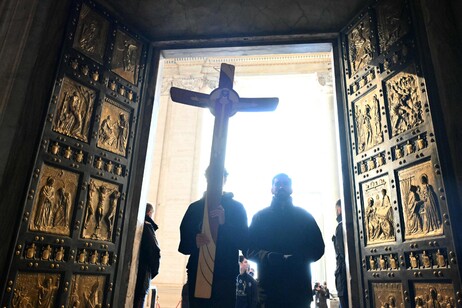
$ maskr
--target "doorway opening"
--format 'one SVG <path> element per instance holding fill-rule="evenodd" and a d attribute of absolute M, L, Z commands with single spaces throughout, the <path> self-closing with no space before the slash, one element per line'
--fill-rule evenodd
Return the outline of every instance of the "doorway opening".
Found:
<path fill-rule="evenodd" d="M 160 226 L 157 235 L 162 251 L 162 261 L 160 273 L 152 283 L 157 289 L 158 299 L 162 307 L 175 307 L 181 299 L 181 289 L 186 280 L 186 265 L 188 257 L 178 253 L 179 235 L 179 226 L 189 204 L 201 197 L 206 188 L 204 172 L 209 163 L 213 128 L 213 116 L 208 110 L 172 102 L 168 93 L 172 86 L 208 94 L 218 86 L 220 63 L 227 63 L 235 66 L 234 89 L 241 97 L 279 97 L 279 104 L 275 112 L 251 113 L 238 113 L 229 120 L 228 138 L 225 165 L 230 174 L 223 190 L 233 192 L 236 200 L 242 202 L 246 208 L 249 225 L 255 212 L 271 204 L 271 180 L 274 175 L 281 172 L 287 173 L 293 180 L 293 203 L 308 210 L 315 218 L 322 231 L 326 249 L 324 257 L 312 265 L 313 283 L 326 281 L 331 290 L 335 292 L 334 272 L 335 268 L 335 254 L 331 240 L 336 225 L 334 204 L 341 195 L 338 137 L 337 113 L 333 75 L 333 59 L 331 43 L 320 44 L 304 44 L 263 47 L 215 48 L 184 50 L 166 50 L 162 52 L 151 133 L 147 166 L 148 173 L 143 185 L 147 201 L 156 206 L 155 221 Z"/>

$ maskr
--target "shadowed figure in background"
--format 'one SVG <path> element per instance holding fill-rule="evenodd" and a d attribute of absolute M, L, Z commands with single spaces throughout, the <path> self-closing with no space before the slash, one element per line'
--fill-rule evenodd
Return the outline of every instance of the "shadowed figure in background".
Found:
<path fill-rule="evenodd" d="M 321 258 L 324 253 L 324 243 L 321 232 L 313 216 L 304 209 L 293 205 L 292 200 L 292 182 L 288 175 L 282 173 L 275 176 L 272 181 L 272 190 L 273 198 L 270 206 L 255 214 L 249 229 L 249 243 L 248 258 L 258 263 L 259 282 L 259 302 L 262 308 L 296 308 L 309 307 L 313 297 L 312 290 L 310 264 Z"/>
<path fill-rule="evenodd" d="M 337 291 L 340 302 L 340 308 L 348 308 L 348 298 L 347 279 L 345 257 L 344 239 L 343 235 L 342 222 L 342 215 L 341 200 L 338 200 L 335 205 L 337 218 L 336 219 L 338 223 L 335 232 L 335 234 L 332 238 L 335 250 L 336 255 L 336 259 L 335 282 Z"/>
<path fill-rule="evenodd" d="M 158 228 L 157 224 L 155 224 L 152 218 L 154 211 L 153 205 L 147 202 L 145 219 L 141 241 L 140 246 L 138 270 L 134 298 L 134 308 L 143 308 L 145 298 L 149 289 L 150 283 L 159 273 L 160 259 L 160 249 L 155 234 L 155 232 Z"/>
<path fill-rule="evenodd" d="M 249 272 L 249 266 L 248 261 L 242 254 L 239 258 L 240 273 L 236 279 L 236 303 L 235 308 L 256 308 L 258 301 L 258 289 L 257 282 Z"/>

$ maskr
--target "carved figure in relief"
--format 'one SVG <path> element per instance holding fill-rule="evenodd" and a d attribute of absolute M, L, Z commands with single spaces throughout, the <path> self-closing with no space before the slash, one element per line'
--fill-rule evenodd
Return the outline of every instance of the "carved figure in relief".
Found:
<path fill-rule="evenodd" d="M 80 298 L 78 292 L 77 294 L 78 284 L 77 279 L 73 279 L 73 284 L 72 293 L 71 297 L 70 302 L 72 308 L 79 308 L 80 306 Z"/>
<path fill-rule="evenodd" d="M 368 30 L 362 21 L 357 27 L 353 29 L 350 35 L 349 45 L 350 59 L 352 67 L 353 72 L 356 72 L 368 63 L 372 57 L 372 53 L 371 42 L 366 38 Z"/>
<path fill-rule="evenodd" d="M 90 263 L 93 264 L 97 264 L 98 262 L 99 254 L 97 250 L 96 249 L 92 255 L 91 254 Z"/>
<path fill-rule="evenodd" d="M 381 128 L 379 109 L 379 101 L 376 94 L 372 98 L 368 97 L 360 101 L 355 104 L 355 120 L 357 137 L 358 151 L 361 152 L 369 149 L 383 141 L 383 136 Z"/>
<path fill-rule="evenodd" d="M 396 308 L 396 298 L 392 295 L 391 294 L 388 298 L 388 307 L 391 308 Z"/>
<path fill-rule="evenodd" d="M 373 134 L 371 120 L 372 120 L 371 113 L 371 107 L 367 104 L 366 103 L 364 115 L 364 119 L 365 137 L 366 141 L 365 139 L 366 144 L 372 144 Z"/>
<path fill-rule="evenodd" d="M 54 303 L 55 294 L 58 288 L 58 285 L 54 285 L 53 280 L 51 277 L 46 277 L 42 282 L 42 284 L 38 279 L 37 283 L 38 295 L 38 306 L 36 307 L 43 308 L 52 308 Z"/>
<path fill-rule="evenodd" d="M 111 238 L 113 233 L 113 229 L 114 225 L 116 212 L 118 201 L 120 197 L 120 192 L 118 191 L 113 191 L 110 197 L 109 209 L 108 212 L 106 216 L 106 220 L 108 228 L 108 233 L 109 233 L 108 237 Z"/>
<path fill-rule="evenodd" d="M 49 260 L 49 259 L 51 255 L 51 246 L 49 245 L 47 245 L 42 252 L 42 254 L 41 259 L 44 260 Z"/>
<path fill-rule="evenodd" d="M 32 243 L 30 247 L 27 249 L 26 254 L 26 258 L 29 259 L 33 259 L 35 256 L 36 251 L 36 247 L 35 243 Z"/>
<path fill-rule="evenodd" d="M 377 201 L 371 201 L 374 203 L 370 207 L 374 207 L 374 213 L 370 208 L 368 211 L 368 216 L 370 220 L 372 228 L 371 240 L 384 239 L 388 239 L 392 238 L 394 234 L 393 221 L 393 214 L 391 204 L 386 189 L 381 189 L 381 198 L 377 195 L 376 197 Z"/>
<path fill-rule="evenodd" d="M 377 94 L 374 94 L 373 98 L 372 111 L 372 124 L 373 122 L 375 124 L 374 129 L 375 129 L 374 133 L 376 140 L 376 144 L 381 143 L 383 140 L 382 130 L 380 120 L 379 101 L 377 97 Z"/>
<path fill-rule="evenodd" d="M 81 34 L 79 42 L 79 46 L 81 49 L 90 53 L 94 53 L 96 50 L 96 46 L 98 35 L 98 28 L 96 23 L 93 19 L 83 25 Z"/>
<path fill-rule="evenodd" d="M 397 264 L 396 259 L 392 256 L 394 255 L 390 254 L 389 261 L 391 269 L 397 269 Z"/>
<path fill-rule="evenodd" d="M 409 257 L 410 261 L 411 268 L 418 268 L 418 261 L 416 257 L 413 253 L 414 252 L 411 252 Z"/>
<path fill-rule="evenodd" d="M 424 232 L 428 233 L 437 230 L 441 227 L 441 220 L 439 215 L 438 204 L 438 200 L 434 191 L 433 186 L 429 184 L 428 180 L 428 176 L 425 174 L 421 174 L 421 187 L 423 206 L 422 210 L 423 222 L 423 228 Z"/>
<path fill-rule="evenodd" d="M 423 203 L 420 199 L 419 192 L 418 194 L 419 187 L 414 185 L 410 185 L 406 206 L 408 212 L 407 227 L 406 234 L 412 234 L 417 233 L 422 231 L 422 220 L 420 214 L 420 210 Z"/>
<path fill-rule="evenodd" d="M 399 77 L 398 80 L 393 80 L 387 83 L 388 92 L 388 96 L 390 107 L 391 119 L 393 130 L 393 134 L 394 136 L 420 124 L 423 123 L 422 108 L 417 92 L 417 84 L 416 77 L 412 75 L 407 75 Z"/>
<path fill-rule="evenodd" d="M 63 188 L 59 188 L 57 192 L 58 198 L 54 212 L 53 226 L 58 226 L 65 227 L 69 226 L 69 213 L 71 205 L 71 197 L 70 193 L 66 191 L 65 187 L 61 187 Z"/>
<path fill-rule="evenodd" d="M 101 264 L 104 265 L 108 265 L 109 263 L 109 253 L 106 251 L 102 258 Z"/>
<path fill-rule="evenodd" d="M 107 115 L 106 119 L 103 120 L 100 127 L 99 132 L 100 139 L 102 143 L 108 145 L 108 146 L 112 146 L 114 142 L 115 138 L 115 136 L 113 128 L 113 124 L 110 115 Z"/>
<path fill-rule="evenodd" d="M 119 116 L 119 120 L 117 123 L 117 142 L 116 146 L 120 152 L 124 152 L 126 148 L 128 140 L 129 126 L 129 124 L 126 118 L 124 113 L 120 113 Z"/>
<path fill-rule="evenodd" d="M 26 288 L 22 286 L 18 286 L 20 287 L 15 288 L 13 293 L 13 297 L 11 301 L 11 304 L 13 308 L 32 308 L 34 307 L 31 302 L 31 299 L 27 294 Z"/>
<path fill-rule="evenodd" d="M 386 270 L 387 268 L 386 260 L 384 259 L 382 255 L 380 255 L 379 260 L 379 266 L 381 270 Z"/>
<path fill-rule="evenodd" d="M 369 261 L 370 269 L 372 270 L 376 270 L 376 264 L 375 260 L 373 256 L 370 256 Z"/>
<path fill-rule="evenodd" d="M 445 258 L 443 254 L 442 255 L 439 249 L 438 249 L 436 254 L 437 262 L 437 266 L 440 267 L 446 267 L 446 263 Z"/>
<path fill-rule="evenodd" d="M 122 51 L 123 55 L 123 67 L 124 71 L 129 72 L 134 72 L 136 68 L 137 57 L 137 53 L 138 47 L 134 44 L 131 42 L 125 39 L 124 43 L 124 47 Z"/>
<path fill-rule="evenodd" d="M 52 225 L 52 210 L 54 206 L 55 195 L 55 191 L 54 184 L 55 181 L 53 177 L 49 176 L 47 179 L 46 183 L 41 189 L 39 195 L 39 199 L 37 204 L 37 208 L 36 215 L 34 221 L 35 227 L 40 230 L 46 229 Z"/>
<path fill-rule="evenodd" d="M 88 196 L 87 203 L 86 216 L 85 221 L 84 228 L 87 228 L 90 220 L 94 213 L 94 210 L 92 204 L 93 198 L 94 200 L 95 193 L 97 190 L 97 188 L 95 182 L 92 180 L 90 180 L 90 183 L 88 187 Z"/>
<path fill-rule="evenodd" d="M 432 267 L 432 263 L 430 257 L 426 252 L 425 249 L 422 253 L 422 257 L 421 255 L 422 260 L 422 264 L 424 268 L 430 268 Z"/>
<path fill-rule="evenodd" d="M 89 119 L 92 106 L 91 102 L 93 94 L 88 90 L 81 86 L 71 85 L 69 91 L 64 92 L 64 96 L 60 107 L 57 114 L 57 120 L 55 124 L 55 130 L 60 133 L 85 141 L 87 140 L 87 135 L 88 127 L 87 123 Z"/>
<path fill-rule="evenodd" d="M 96 223 L 96 230 L 100 229 L 100 224 L 103 218 L 104 212 L 104 207 L 105 201 L 107 197 L 110 192 L 107 187 L 104 184 L 97 188 L 98 194 L 98 202 L 95 215 Z"/>
<path fill-rule="evenodd" d="M 379 225 L 378 221 L 376 217 L 376 209 L 374 205 L 374 200 L 372 197 L 368 199 L 368 206 L 366 210 L 367 223 L 368 229 L 368 235 L 369 239 L 374 239 L 378 233 Z"/>
<path fill-rule="evenodd" d="M 418 296 L 419 297 L 415 297 L 416 308 L 425 308 L 424 306 L 424 302 L 423 298 Z"/>
<path fill-rule="evenodd" d="M 84 292 L 85 306 L 85 307 L 92 308 L 101 308 L 102 304 L 100 300 L 101 296 L 101 292 L 99 289 L 99 283 L 97 280 L 91 287 L 91 288 L 88 292 Z"/>
<path fill-rule="evenodd" d="M 87 260 L 87 253 L 86 249 L 83 249 L 79 255 L 79 257 L 78 262 L 81 263 L 85 263 Z"/>
<path fill-rule="evenodd" d="M 440 302 L 439 302 L 438 298 L 438 294 L 435 288 L 431 287 L 429 290 L 429 294 L 430 296 L 428 301 L 427 302 L 427 307 L 437 308 L 441 308 Z"/>
<path fill-rule="evenodd" d="M 55 261 L 59 261 L 57 262 L 63 261 L 64 257 L 64 249 L 61 245 L 61 248 L 60 246 L 56 252 Z"/>

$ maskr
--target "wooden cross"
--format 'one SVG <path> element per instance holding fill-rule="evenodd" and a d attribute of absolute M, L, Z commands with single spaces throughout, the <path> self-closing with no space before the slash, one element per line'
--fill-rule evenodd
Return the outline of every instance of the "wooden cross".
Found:
<path fill-rule="evenodd" d="M 211 154 L 207 177 L 207 188 L 205 202 L 202 230 L 212 241 L 208 244 L 200 247 L 200 251 L 197 274 L 195 293 L 195 297 L 200 298 L 210 298 L 212 289 L 214 265 L 218 227 L 219 227 L 218 218 L 213 218 L 209 216 L 210 211 L 218 207 L 221 203 L 223 185 L 224 167 L 228 126 L 229 118 L 239 111 L 247 112 L 258 111 L 274 111 L 278 103 L 278 98 L 240 98 L 237 93 L 233 90 L 233 83 L 235 67 L 232 65 L 222 63 L 220 72 L 219 87 L 211 92 L 210 95 L 186 90 L 174 87 L 169 90 L 173 101 L 183 104 L 205 108 L 209 108 L 215 118 Z"/>

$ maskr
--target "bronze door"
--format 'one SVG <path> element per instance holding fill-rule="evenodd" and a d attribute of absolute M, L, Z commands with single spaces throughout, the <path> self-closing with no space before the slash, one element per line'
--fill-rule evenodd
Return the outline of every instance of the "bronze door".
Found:
<path fill-rule="evenodd" d="M 356 243 L 355 249 L 360 262 L 358 266 L 359 286 L 365 292 L 359 296 L 364 307 L 429 307 L 437 302 L 442 307 L 455 307 L 461 304 L 460 275 L 456 259 L 456 247 L 452 217 L 456 217 L 455 203 L 451 205 L 445 187 L 445 172 L 440 163 L 441 148 L 439 144 L 444 141 L 436 139 L 434 117 L 439 107 L 433 91 L 437 92 L 429 77 L 432 71 L 424 65 L 423 54 L 425 48 L 419 38 L 423 33 L 417 28 L 416 10 L 409 1 L 395 0 L 391 1 L 378 1 L 361 12 L 341 33 L 342 62 L 345 82 L 346 116 L 353 186 L 353 220 Z"/>
<path fill-rule="evenodd" d="M 121 246 L 124 225 L 128 222 L 127 192 L 131 176 L 132 155 L 134 142 L 139 129 L 137 121 L 143 88 L 148 45 L 145 40 L 122 24 L 93 2 L 78 0 L 72 6 L 54 86 L 50 97 L 47 116 L 42 128 L 41 138 L 30 180 L 14 252 L 10 259 L 7 286 L 3 293 L 2 307 L 113 307 L 114 296 L 113 292 L 120 267 Z"/>

